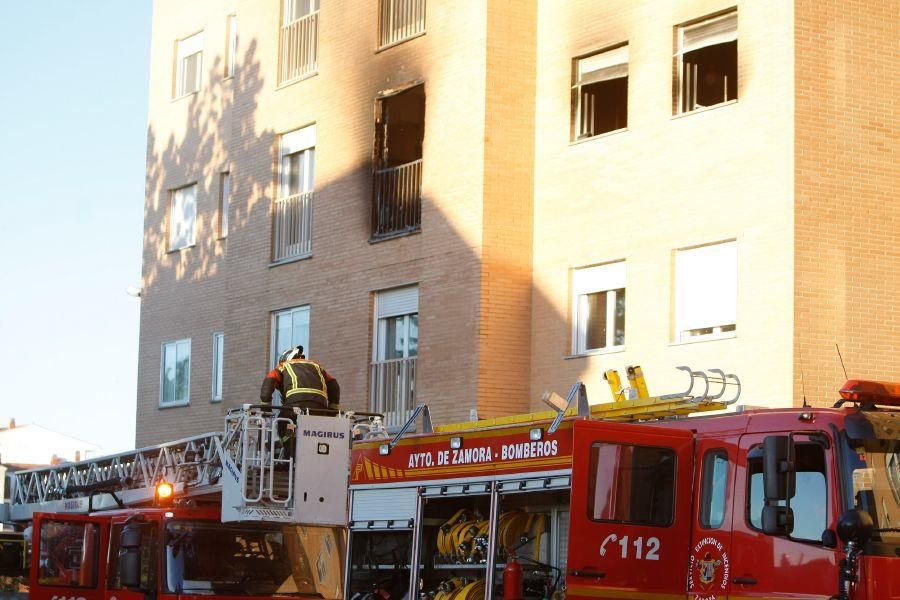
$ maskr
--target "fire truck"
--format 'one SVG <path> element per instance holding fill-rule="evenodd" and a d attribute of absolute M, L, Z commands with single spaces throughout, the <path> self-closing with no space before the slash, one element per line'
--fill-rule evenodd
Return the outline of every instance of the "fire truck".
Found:
<path fill-rule="evenodd" d="M 353 445 L 346 581 L 347 598 L 377 599 L 417 597 L 433 600 L 586 598 L 631 599 L 819 598 L 900 599 L 900 385 L 848 380 L 834 408 L 728 409 L 740 396 L 740 379 L 719 371 L 690 371 L 691 385 L 686 391 L 651 398 L 639 367 L 628 368 L 628 385 L 623 387 L 615 370 L 606 373 L 615 401 L 589 405 L 583 385 L 574 386 L 567 399 L 547 398 L 553 411 L 433 428 L 423 407 L 391 441 L 370 440 Z M 408 433 L 417 417 L 423 417 L 418 433 Z"/>
<path fill-rule="evenodd" d="M 576 383 L 566 398 L 545 394 L 550 411 L 434 427 L 425 405 L 416 406 L 401 429 L 389 436 L 377 414 L 299 415 L 289 419 L 267 408 L 247 405 L 227 414 L 224 431 L 98 459 L 16 473 L 5 520 L 30 525 L 30 585 L 34 600 L 125 600 L 221 597 L 227 600 L 265 596 L 365 600 L 445 600 L 553 598 L 805 598 L 871 600 L 900 596 L 900 384 L 848 380 L 834 408 L 753 409 L 737 404 L 741 383 L 735 375 L 682 368 L 691 381 L 685 391 L 651 397 L 639 367 L 628 367 L 625 385 L 614 370 L 606 373 L 614 401 L 589 405 L 585 386 Z M 280 446 L 284 430 L 293 430 L 292 449 Z"/>
<path fill-rule="evenodd" d="M 232 600 L 266 597 L 342 599 L 346 541 L 347 486 L 351 431 L 356 420 L 352 415 L 320 416 L 308 414 L 290 420 L 264 407 L 246 406 L 227 413 L 224 430 L 116 455 L 14 473 L 10 503 L 0 505 L 0 521 L 15 523 L 25 532 L 10 535 L 0 548 L 1 576 L 20 575 L 25 562 L 29 576 L 29 595 L 32 600 L 123 600 L 213 598 Z M 290 454 L 280 447 L 279 428 L 293 428 L 295 444 Z M 29 542 L 28 562 L 23 539 Z"/>

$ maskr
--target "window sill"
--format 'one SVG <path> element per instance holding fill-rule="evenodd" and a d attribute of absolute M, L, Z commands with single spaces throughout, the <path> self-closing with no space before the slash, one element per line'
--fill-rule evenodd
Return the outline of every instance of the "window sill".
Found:
<path fill-rule="evenodd" d="M 283 265 L 297 262 L 309 259 L 313 257 L 312 253 L 309 253 L 283 259 L 275 261 L 271 261 L 268 266 L 270 268 L 277 267 Z"/>
<path fill-rule="evenodd" d="M 698 108 L 693 110 L 672 115 L 671 120 L 680 119 L 691 115 L 709 112 L 720 108 L 737 104 L 738 99 L 734 99 L 707 107 Z"/>
<path fill-rule="evenodd" d="M 173 249 L 170 249 L 165 252 L 168 254 L 173 254 L 196 247 L 196 243 L 193 243 L 188 245 Z"/>
<path fill-rule="evenodd" d="M 379 47 L 375 49 L 374 53 L 377 54 L 398 46 L 416 38 L 422 37 L 426 35 L 426 30 L 421 32 L 413 35 L 402 39 L 387 45 Z"/>
<path fill-rule="evenodd" d="M 179 96 L 173 97 L 171 100 L 172 104 L 191 97 L 199 94 L 200 90 L 196 90 Z"/>
<path fill-rule="evenodd" d="M 190 405 L 190 401 L 185 401 L 183 402 L 179 402 L 165 403 L 167 404 L 160 403 L 158 407 L 160 410 L 174 408 L 184 407 Z"/>
<path fill-rule="evenodd" d="M 594 350 L 566 356 L 562 356 L 564 360 L 570 360 L 588 358 L 596 356 L 600 356 L 625 352 L 625 346 L 612 347 L 614 348 Z"/>
<path fill-rule="evenodd" d="M 276 87 L 276 91 L 284 89 L 293 85 L 312 78 L 318 75 L 318 69 L 317 69 L 308 73 L 287 81 L 279 83 Z"/>
<path fill-rule="evenodd" d="M 727 332 L 720 334 L 714 334 L 703 336 L 697 336 L 693 338 L 682 341 L 675 341 L 668 344 L 670 347 L 688 345 L 706 342 L 715 341 L 728 340 L 737 338 L 736 332 Z"/>
<path fill-rule="evenodd" d="M 579 139 L 572 140 L 569 142 L 569 146 L 575 146 L 590 142 L 596 140 L 610 137 L 618 134 L 622 134 L 627 132 L 630 130 L 626 127 L 618 129 L 600 134 Z"/>
<path fill-rule="evenodd" d="M 421 227 L 418 228 L 399 232 L 370 237 L 369 244 L 375 244 L 386 241 L 418 234 L 421 234 Z"/>
<path fill-rule="evenodd" d="M 218 398 L 212 398 L 210 401 L 210 403 L 215 404 L 219 404 L 222 402 L 222 398 L 220 397 Z"/>

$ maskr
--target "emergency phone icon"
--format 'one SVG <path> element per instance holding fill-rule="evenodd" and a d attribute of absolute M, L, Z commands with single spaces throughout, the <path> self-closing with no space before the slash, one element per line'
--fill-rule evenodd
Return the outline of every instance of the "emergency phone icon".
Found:
<path fill-rule="evenodd" d="M 614 532 L 613 534 L 608 535 L 602 543 L 600 549 L 600 555 L 601 557 L 606 555 L 606 545 L 612 542 L 616 542 L 618 538 Z"/>

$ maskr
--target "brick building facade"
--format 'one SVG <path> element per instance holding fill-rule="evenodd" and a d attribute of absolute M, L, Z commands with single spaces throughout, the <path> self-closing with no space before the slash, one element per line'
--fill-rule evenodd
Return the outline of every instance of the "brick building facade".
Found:
<path fill-rule="evenodd" d="M 890 298 L 900 291 L 896 266 L 900 229 L 895 212 L 897 113 L 889 90 L 898 79 L 898 2 L 667 1 L 519 0 L 205 0 L 189 3 L 155 0 L 153 23 L 137 429 L 138 445 L 219 428 L 225 410 L 257 399 L 259 383 L 283 345 L 299 341 L 341 381 L 344 407 L 386 409 L 398 421 L 412 402 L 427 402 L 439 422 L 527 411 L 545 388 L 563 392 L 576 380 L 585 380 L 593 401 L 607 400 L 603 370 L 642 363 L 654 392 L 683 386 L 671 367 L 682 364 L 737 372 L 745 383 L 743 403 L 771 406 L 830 401 L 843 377 L 833 345 L 838 342 L 852 375 L 900 379 L 900 317 Z"/>

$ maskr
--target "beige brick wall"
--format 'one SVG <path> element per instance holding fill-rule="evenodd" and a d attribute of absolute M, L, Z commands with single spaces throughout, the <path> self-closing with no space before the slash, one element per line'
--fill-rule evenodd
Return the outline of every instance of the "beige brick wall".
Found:
<path fill-rule="evenodd" d="M 138 443 L 143 444 L 219 427 L 224 409 L 255 400 L 268 363 L 271 312 L 308 303 L 311 311 L 310 350 L 341 382 L 345 407 L 367 408 L 373 291 L 408 283 L 420 284 L 420 336 L 417 398 L 430 404 L 437 421 L 461 420 L 478 404 L 479 297 L 482 285 L 479 268 L 482 242 L 485 109 L 486 9 L 483 3 L 428 2 L 426 35 L 376 53 L 376 2 L 323 1 L 320 14 L 318 75 L 280 88 L 276 84 L 279 1 L 239 0 L 234 8 L 210 1 L 187 6 L 175 0 L 157 0 L 155 8 L 148 176 L 145 267 L 139 390 Z M 421 80 L 425 82 L 426 101 L 422 233 L 376 244 L 369 244 L 374 103 L 378 93 Z M 313 122 L 318 126 L 312 258 L 270 268 L 271 219 L 278 135 Z M 164 189 L 190 176 L 207 184 L 219 165 L 229 165 L 233 179 L 228 241 L 210 241 L 208 226 L 197 227 L 198 246 L 178 253 L 164 254 Z M 163 49 L 172 45 L 180 30 L 208 29 L 204 69 L 224 53 L 224 18 L 233 9 L 239 16 L 239 58 L 236 78 L 224 83 L 214 81 L 193 99 L 170 101 L 171 67 Z M 160 340 L 183 337 L 194 339 L 190 408 L 158 409 Z M 224 403 L 209 404 L 212 331 L 225 331 Z M 198 211 L 204 224 L 213 202 L 202 193 Z"/>
<path fill-rule="evenodd" d="M 791 404 L 793 291 L 792 168 L 792 7 L 782 0 L 706 0 L 646 2 L 574 0 L 539 4 L 535 162 L 534 271 L 531 396 L 535 400 L 545 388 L 565 392 L 578 379 L 586 382 L 591 402 L 611 400 L 602 372 L 639 363 L 647 375 L 651 394 L 684 389 L 684 378 L 673 367 L 686 364 L 701 369 L 719 367 L 742 376 L 745 402 L 757 405 Z M 737 336 L 731 339 L 685 344 L 673 344 L 673 250 L 733 238 L 738 244 Z M 674 27 L 735 6 L 738 12 L 739 100 L 699 113 L 672 117 Z M 627 41 L 630 48 L 628 130 L 576 143 L 569 143 L 573 57 Z M 572 353 L 570 269 L 622 259 L 627 262 L 625 351 L 566 359 Z M 708 286 L 717 286 L 716 274 L 709 274 Z"/>
<path fill-rule="evenodd" d="M 281 87 L 277 86 L 279 0 L 155 0 L 153 28 L 137 440 L 140 445 L 218 428 L 225 409 L 254 401 L 268 365 L 272 311 L 307 304 L 311 309 L 310 353 L 339 378 L 346 407 L 367 407 L 374 291 L 411 283 L 420 284 L 420 341 L 417 392 L 439 422 L 464 420 L 474 408 L 483 418 L 527 409 L 546 388 L 563 393 L 577 380 L 586 381 L 592 402 L 610 399 L 602 371 L 641 363 L 656 394 L 683 388 L 675 365 L 725 369 L 742 376 L 745 404 L 785 407 L 803 394 L 819 403 L 830 400 L 842 378 L 832 345 L 840 343 L 850 374 L 900 379 L 896 355 L 900 318 L 892 300 L 900 289 L 897 272 L 897 112 L 891 91 L 898 80 L 898 0 L 811 3 L 774 0 L 553 0 L 427 0 L 426 35 L 376 52 L 377 0 L 322 0 L 318 75 Z M 375 100 L 380 93 L 424 80 L 426 99 L 422 233 L 377 243 L 369 243 Z M 738 244 L 737 336 L 688 344 L 673 343 L 673 254 L 676 249 L 731 239 Z M 739 100 L 700 113 L 672 116 L 675 26 L 734 7 L 738 10 Z M 294 263 L 270 266 L 278 135 L 312 123 L 317 125 L 313 256 Z M 630 49 L 628 129 L 613 134 L 570 143 L 572 57 L 627 41 Z M 627 266 L 626 348 L 618 352 L 572 358 L 571 269 L 624 258 Z M 191 406 L 158 409 L 161 343 L 192 338 Z M 195 181 L 199 184 L 197 246 L 178 252 L 166 253 L 167 191 Z M 175 39 L 206 30 L 203 91 L 187 99 L 171 100 Z M 212 335 L 225 331 L 224 402 L 210 403 Z M 228 240 L 216 240 L 218 172 L 233 174 Z M 225 15 L 238 13 L 239 57 L 236 77 L 224 81 Z"/>
<path fill-rule="evenodd" d="M 794 351 L 797 364 L 794 385 L 795 397 L 805 396 L 816 404 L 832 404 L 845 377 L 834 345 L 839 344 L 849 377 L 900 381 L 900 309 L 900 222 L 897 193 L 900 182 L 900 119 L 896 91 L 900 76 L 900 1 L 798 1 L 795 5 L 796 32 L 795 97 L 796 108 L 795 245 L 796 262 Z"/>

